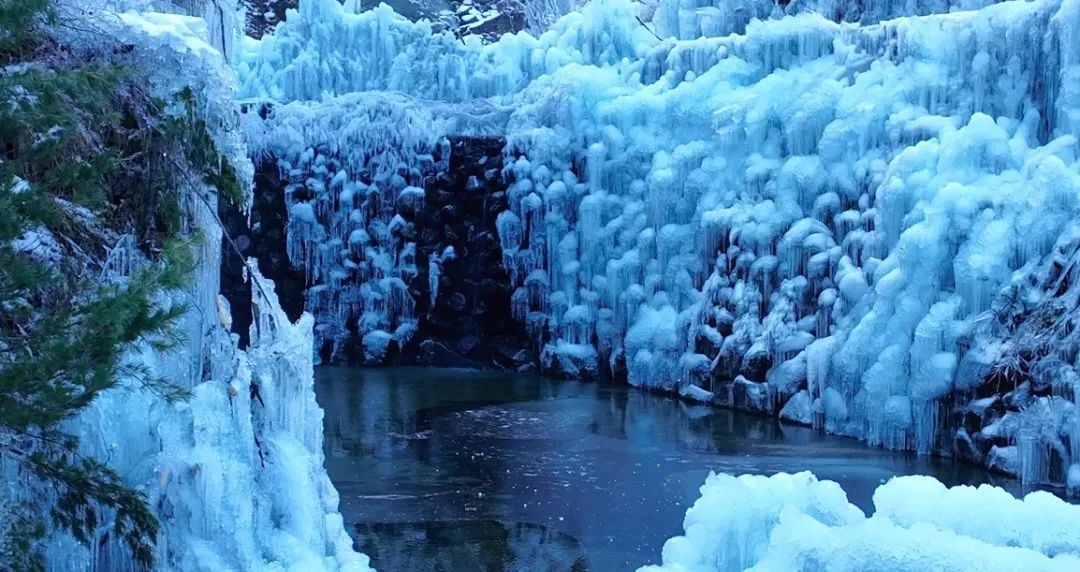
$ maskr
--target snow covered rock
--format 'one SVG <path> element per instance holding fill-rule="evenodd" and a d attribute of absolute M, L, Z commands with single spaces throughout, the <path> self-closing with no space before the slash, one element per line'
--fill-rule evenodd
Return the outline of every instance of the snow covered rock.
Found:
<path fill-rule="evenodd" d="M 272 286 L 253 266 L 249 279 L 256 305 L 249 349 L 241 352 L 229 332 L 232 312 L 219 294 L 222 233 L 217 219 L 214 189 L 195 176 L 180 190 L 190 232 L 198 234 L 195 274 L 186 290 L 161 294 L 159 302 L 164 308 L 183 303 L 189 310 L 176 323 L 178 346 L 166 350 L 144 341 L 123 359 L 132 373 L 117 388 L 104 393 L 66 428 L 79 437 L 83 454 L 107 461 L 129 484 L 145 493 L 160 522 L 156 561 L 163 570 L 316 570 L 369 571 L 368 558 L 354 551 L 337 508 L 338 497 L 322 466 L 322 412 L 315 400 L 313 388 L 311 316 L 292 324 L 283 314 Z M 167 95 L 187 87 L 199 100 L 212 138 L 240 179 L 250 185 L 253 169 L 236 121 L 235 80 L 219 50 L 210 45 L 207 24 L 200 18 L 148 12 L 97 12 L 98 2 L 80 4 L 78 8 L 92 11 L 93 26 L 70 26 L 59 30 L 75 49 L 101 49 L 101 29 L 107 29 L 109 40 L 123 43 L 148 73 L 146 90 Z M 107 518 L 91 532 L 89 547 L 59 533 L 48 540 L 47 561 L 58 570 L 128 570 L 136 567 Z M 192 393 L 190 401 L 172 404 L 141 388 L 142 376 L 166 380 Z M 109 264 L 103 280 L 123 281 L 133 269 L 130 264 Z M 115 246 L 118 251 L 135 247 L 125 243 Z"/>
<path fill-rule="evenodd" d="M 808 426 L 813 423 L 813 404 L 808 392 L 803 390 L 791 397 L 782 408 L 779 414 L 781 419 Z"/>
<path fill-rule="evenodd" d="M 818 481 L 811 473 L 794 474 L 779 474 L 771 477 L 752 475 L 735 476 L 724 474 L 711 474 L 701 488 L 702 495 L 687 512 L 684 522 L 685 535 L 668 539 L 663 548 L 663 567 L 643 567 L 641 571 L 677 570 L 689 572 L 740 571 L 751 567 L 767 554 L 770 538 L 776 527 L 783 524 L 782 513 L 808 514 L 823 526 L 843 526 L 852 524 L 863 518 L 862 511 L 847 503 L 847 497 L 839 485 L 830 481 Z"/>

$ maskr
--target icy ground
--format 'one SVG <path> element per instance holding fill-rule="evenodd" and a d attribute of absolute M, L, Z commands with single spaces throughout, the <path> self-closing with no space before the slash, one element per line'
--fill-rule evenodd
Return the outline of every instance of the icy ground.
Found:
<path fill-rule="evenodd" d="M 499 217 L 499 240 L 515 285 L 513 315 L 527 325 L 548 372 L 576 377 L 625 376 L 631 384 L 678 391 L 691 398 L 766 412 L 887 447 L 959 456 L 1035 482 L 1080 483 L 1080 417 L 1077 400 L 1076 263 L 1080 247 L 1080 4 L 1079 0 L 798 2 L 665 0 L 645 6 L 624 0 L 595 0 L 536 37 L 521 32 L 490 43 L 433 32 L 430 24 L 409 22 L 384 6 L 355 15 L 331 0 L 305 0 L 273 36 L 242 44 L 236 63 L 243 97 L 265 104 L 266 120 L 249 112 L 245 126 L 256 159 L 278 162 L 290 207 L 289 254 L 308 269 L 317 340 L 345 344 L 355 325 L 371 363 L 408 341 L 419 321 L 408 284 L 430 260 L 416 249 L 410 226 L 426 180 L 445 169 L 445 134 L 505 135 L 509 209 Z"/>
<path fill-rule="evenodd" d="M 711 474 L 701 490 L 702 496 L 686 514 L 684 535 L 672 538 L 663 545 L 662 565 L 641 567 L 638 572 L 773 571 L 777 572 L 816 571 L 977 571 L 990 570 L 1023 572 L 1080 570 L 1080 506 L 1071 505 L 1047 492 L 1033 492 L 1021 500 L 991 485 L 946 487 L 928 476 L 897 477 L 880 486 L 873 495 L 874 511 L 870 517 L 848 502 L 843 490 L 835 482 L 818 480 L 810 472 L 765 476 Z"/>

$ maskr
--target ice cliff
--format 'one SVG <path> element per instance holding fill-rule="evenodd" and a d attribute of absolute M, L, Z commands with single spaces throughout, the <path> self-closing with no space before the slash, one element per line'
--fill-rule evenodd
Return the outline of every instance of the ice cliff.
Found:
<path fill-rule="evenodd" d="M 192 399 L 173 405 L 142 389 L 134 379 L 103 395 L 66 428 L 80 437 L 82 453 L 104 460 L 133 485 L 145 492 L 161 523 L 155 561 L 164 570 L 369 570 L 367 557 L 354 552 L 337 509 L 338 497 L 322 466 L 322 415 L 313 391 L 311 316 L 291 324 L 279 307 L 272 283 L 263 279 L 254 267 L 249 277 L 256 301 L 250 348 L 241 352 L 229 330 L 232 315 L 218 294 L 222 236 L 216 216 L 216 191 L 195 179 L 181 192 L 189 221 L 188 234 L 198 243 L 198 266 L 189 289 L 161 295 L 161 305 L 185 304 L 189 309 L 177 325 L 183 341 L 179 348 L 162 353 L 147 343 L 125 357 L 126 369 L 166 380 L 191 391 Z M 250 183 L 253 169 L 238 130 L 234 76 L 218 49 L 207 43 L 212 36 L 204 19 L 165 13 L 109 11 L 119 4 L 62 4 L 62 18 L 80 18 L 57 32 L 74 49 L 110 49 L 119 44 L 140 63 L 152 93 L 171 93 L 188 87 L 201 101 L 218 148 L 227 152 L 236 171 Z M 93 532 L 90 547 L 60 534 L 49 539 L 47 559 L 50 570 L 133 570 L 137 567 L 106 523 Z M 100 279 L 120 283 L 146 261 L 126 237 L 113 248 Z M 19 495 L 16 480 L 5 493 Z"/>
<path fill-rule="evenodd" d="M 447 134 L 504 134 L 508 208 L 498 219 L 504 263 L 516 285 L 512 315 L 526 324 L 549 373 L 625 377 L 631 384 L 679 392 L 691 398 L 762 411 L 887 447 L 961 456 L 1033 481 L 1080 484 L 1080 412 L 1077 408 L 1076 266 L 1080 245 L 1080 4 L 1077 0 L 893 2 L 662 1 L 646 6 L 622 0 L 595 0 L 536 37 L 521 32 L 492 43 L 435 33 L 427 23 L 406 21 L 384 6 L 357 15 L 331 0 L 304 0 L 273 35 L 237 48 L 241 96 L 261 105 L 244 120 L 258 160 L 275 160 L 288 184 L 290 257 L 308 269 L 313 292 L 308 301 L 323 338 L 338 343 L 352 327 L 360 336 L 372 362 L 410 335 L 416 319 L 406 285 L 423 261 L 408 238 L 409 208 L 422 199 L 425 179 L 439 173 L 432 154 Z"/>

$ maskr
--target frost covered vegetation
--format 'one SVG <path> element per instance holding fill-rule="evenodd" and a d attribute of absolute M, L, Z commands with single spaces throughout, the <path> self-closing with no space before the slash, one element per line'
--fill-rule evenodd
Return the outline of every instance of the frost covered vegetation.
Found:
<path fill-rule="evenodd" d="M 597 0 L 555 22 L 543 35 L 512 34 L 490 44 L 398 18 L 387 6 L 356 15 L 330 0 L 305 0 L 271 36 L 242 45 L 237 64 L 244 98 L 274 103 L 265 121 L 251 116 L 246 127 L 258 160 L 276 160 L 288 185 L 290 256 L 308 269 L 318 337 L 340 348 L 355 331 L 372 363 L 379 363 L 393 346 L 407 344 L 418 320 L 408 284 L 429 261 L 410 238 L 410 218 L 446 134 L 504 134 L 509 206 L 497 225 L 507 270 L 517 285 L 512 314 L 528 327 L 547 373 L 580 377 L 611 376 L 701 400 L 768 413 L 891 448 L 959 456 L 1035 482 L 1080 485 L 1080 411 L 1076 407 L 1075 281 L 1080 193 L 1077 139 L 1080 116 L 1080 7 L 1075 0 L 992 2 L 684 2 L 664 0 L 649 6 L 618 0 Z"/>
<path fill-rule="evenodd" d="M 0 144 L 5 150 L 0 176 L 7 184 L 0 201 L 0 306 L 4 309 L 0 355 L 0 454 L 40 490 L 13 506 L 3 551 L 7 565 L 14 569 L 41 568 L 45 562 L 37 544 L 48 528 L 42 514 L 86 544 L 106 517 L 139 564 L 151 565 L 158 524 L 143 493 L 125 484 L 116 472 L 98 459 L 78 454 L 79 440 L 62 426 L 126 375 L 166 399 L 182 399 L 184 390 L 121 358 L 139 339 L 163 350 L 175 344 L 171 331 L 184 306 L 159 306 L 154 297 L 162 291 L 181 287 L 191 269 L 190 246 L 181 236 L 180 176 L 200 176 L 220 182 L 218 187 L 241 200 L 242 187 L 229 166 L 218 156 L 190 92 L 175 94 L 173 101 L 158 100 L 146 92 L 130 59 L 105 52 L 64 53 L 40 27 L 59 15 L 49 1 L 6 3 L 0 10 L 0 28 L 5 32 L 0 52 L 5 68 L 0 81 Z M 98 280 L 126 261 L 109 259 L 115 256 L 144 255 L 147 263 L 121 280 Z M 124 232 L 133 253 L 114 251 L 120 232 Z M 163 109 L 169 104 L 187 107 L 186 113 L 166 115 Z"/>
<path fill-rule="evenodd" d="M 279 308 L 271 286 L 252 269 L 253 289 L 261 295 L 249 350 L 241 353 L 229 333 L 230 310 L 217 296 L 221 233 L 214 214 L 219 199 L 240 207 L 247 203 L 253 169 L 238 134 L 233 78 L 202 19 L 166 14 L 109 11 L 114 6 L 150 8 L 148 3 L 21 1 L 0 3 L 0 180 L 0 375 L 0 570 L 248 569 L 292 565 L 310 569 L 366 569 L 366 558 L 353 552 L 336 511 L 337 497 L 322 471 L 321 416 L 312 392 L 310 321 L 291 325 Z"/>

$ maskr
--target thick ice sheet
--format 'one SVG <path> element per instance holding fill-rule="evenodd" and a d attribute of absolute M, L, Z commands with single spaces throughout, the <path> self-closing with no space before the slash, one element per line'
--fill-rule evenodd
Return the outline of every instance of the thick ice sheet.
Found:
<path fill-rule="evenodd" d="M 875 511 L 869 518 L 849 502 L 837 483 L 819 480 L 806 472 L 793 475 L 781 473 L 774 476 L 711 474 L 701 489 L 702 496 L 687 512 L 684 535 L 670 539 L 664 545 L 661 565 L 644 566 L 638 572 L 786 571 L 980 571 L 985 570 L 1040 571 L 1076 570 L 1080 563 L 1080 531 L 1074 524 L 1080 517 L 1080 508 L 1045 492 L 1034 492 L 1019 500 L 1003 490 L 988 485 L 947 488 L 930 476 L 897 477 L 880 486 L 874 494 Z"/>

